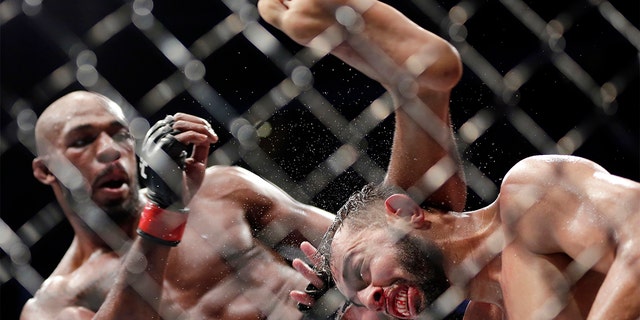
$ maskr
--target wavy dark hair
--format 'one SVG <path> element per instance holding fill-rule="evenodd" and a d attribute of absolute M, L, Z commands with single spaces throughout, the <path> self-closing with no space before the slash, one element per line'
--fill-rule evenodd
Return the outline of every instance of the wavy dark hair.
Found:
<path fill-rule="evenodd" d="M 390 195 L 401 193 L 406 193 L 403 189 L 392 185 L 371 183 L 366 185 L 361 189 L 353 193 L 342 207 L 338 211 L 332 224 L 324 235 L 318 247 L 318 256 L 320 263 L 315 266 L 316 270 L 324 272 L 330 275 L 331 249 L 333 239 L 337 231 L 347 224 L 354 231 L 359 231 L 368 228 L 386 226 L 386 219 L 381 210 L 371 210 L 374 206 L 379 204 L 380 208 L 384 208 L 383 203 Z"/>

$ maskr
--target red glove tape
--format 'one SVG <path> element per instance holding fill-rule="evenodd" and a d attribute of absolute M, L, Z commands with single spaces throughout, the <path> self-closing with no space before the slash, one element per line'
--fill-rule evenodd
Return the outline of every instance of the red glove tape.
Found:
<path fill-rule="evenodd" d="M 138 226 L 137 233 L 144 238 L 169 246 L 175 246 L 181 241 L 187 221 L 188 214 L 188 209 L 183 212 L 174 212 L 163 209 L 151 202 L 147 202 L 141 215 Z"/>

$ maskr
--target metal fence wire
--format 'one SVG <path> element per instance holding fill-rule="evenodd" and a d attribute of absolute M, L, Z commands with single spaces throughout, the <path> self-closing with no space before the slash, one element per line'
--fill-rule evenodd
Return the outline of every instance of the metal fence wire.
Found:
<path fill-rule="evenodd" d="M 5 0 L 0 2 L 1 160 L 0 280 L 3 318 L 16 318 L 23 305 L 58 264 L 73 235 L 49 188 L 36 182 L 30 170 L 35 151 L 33 130 L 36 118 L 49 103 L 74 88 L 102 92 L 133 114 L 153 122 L 177 111 L 190 112 L 210 121 L 221 138 L 211 154 L 210 164 L 240 165 L 271 181 L 299 200 L 335 213 L 350 193 L 366 183 L 381 180 L 387 164 L 393 125 L 392 111 L 384 103 L 384 90 L 376 83 L 331 56 L 320 56 L 298 45 L 259 18 L 255 1 L 232 0 L 156 1 Z M 450 41 L 461 53 L 465 75 L 452 93 L 451 108 L 453 125 L 469 186 L 469 210 L 494 201 L 502 176 L 516 161 L 533 154 L 574 154 L 594 160 L 614 174 L 640 181 L 640 115 L 639 106 L 640 10 L 638 1 L 612 0 L 531 1 L 527 0 L 387 0 L 417 23 Z"/>

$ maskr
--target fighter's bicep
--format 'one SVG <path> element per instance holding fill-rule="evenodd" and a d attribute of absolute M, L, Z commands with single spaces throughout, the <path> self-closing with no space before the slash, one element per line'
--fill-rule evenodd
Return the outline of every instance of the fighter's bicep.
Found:
<path fill-rule="evenodd" d="M 501 283 L 506 312 L 509 319 L 528 319 L 555 318 L 549 315 L 568 314 L 577 314 L 577 308 L 568 295 L 570 288 L 570 283 L 563 272 L 570 260 L 559 254 L 555 255 L 541 255 L 532 253 L 518 241 L 508 245 L 503 252 Z"/>

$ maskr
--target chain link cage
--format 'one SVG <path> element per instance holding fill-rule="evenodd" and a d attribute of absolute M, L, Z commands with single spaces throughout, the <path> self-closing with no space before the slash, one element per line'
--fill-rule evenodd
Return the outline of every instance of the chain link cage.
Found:
<path fill-rule="evenodd" d="M 348 196 L 367 182 L 382 180 L 389 157 L 393 127 L 392 111 L 378 117 L 366 117 L 384 90 L 375 82 L 331 56 L 315 56 L 260 19 L 255 1 L 233 0 L 154 1 L 8 0 L 0 1 L 1 99 L 2 109 L 0 145 L 1 169 L 0 272 L 2 319 L 13 319 L 59 262 L 74 236 L 50 189 L 33 179 L 31 163 L 35 153 L 33 126 L 41 111 L 57 98 L 72 90 L 83 89 L 100 92 L 151 123 L 180 110 L 209 119 L 221 139 L 211 153 L 210 164 L 239 165 L 275 183 L 298 200 L 335 213 Z M 520 0 L 392 0 L 386 1 L 418 24 L 450 41 L 459 50 L 464 66 L 464 77 L 453 91 L 451 103 L 452 121 L 468 182 L 468 209 L 475 209 L 494 201 L 505 172 L 520 159 L 535 154 L 573 154 L 593 160 L 614 174 L 638 181 L 640 177 L 639 55 L 640 51 L 639 2 L 626 0 L 575 0 L 555 2 Z"/>

